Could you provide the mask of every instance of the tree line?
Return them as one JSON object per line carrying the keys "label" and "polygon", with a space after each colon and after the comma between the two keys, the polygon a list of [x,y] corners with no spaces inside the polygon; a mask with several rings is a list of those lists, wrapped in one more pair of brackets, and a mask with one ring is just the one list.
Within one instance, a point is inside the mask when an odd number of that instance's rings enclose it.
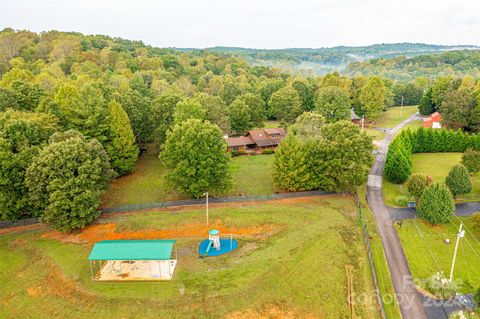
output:
{"label": "tree line", "polygon": [[[169,170],[167,178],[179,191],[198,198],[207,187],[224,191],[232,184],[224,163],[229,163],[223,134],[242,134],[249,129],[263,126],[264,119],[277,119],[286,126],[294,124],[304,112],[312,112],[323,117],[322,138],[315,141],[336,141],[331,126],[350,118],[350,108],[354,107],[357,113],[373,120],[379,117],[382,111],[395,103],[394,82],[378,77],[345,77],[335,73],[320,77],[305,77],[293,76],[272,68],[249,65],[240,58],[202,51],[185,52],[151,47],[139,42],[99,35],[85,36],[79,33],[53,31],[40,33],[4,29],[0,34],[0,219],[9,220],[38,216],[64,231],[81,227],[97,214],[101,195],[111,179],[133,171],[137,158],[147,143],[156,142],[160,147],[160,158]],[[339,128],[349,137],[353,129],[343,124]],[[209,154],[201,153],[200,149],[209,150]]]}

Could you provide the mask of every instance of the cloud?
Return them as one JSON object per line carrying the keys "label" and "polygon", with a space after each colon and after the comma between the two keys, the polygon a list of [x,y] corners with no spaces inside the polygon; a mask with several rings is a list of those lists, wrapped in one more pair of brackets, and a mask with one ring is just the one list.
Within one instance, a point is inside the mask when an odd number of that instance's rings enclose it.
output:
{"label": "cloud", "polygon": [[265,48],[306,47],[320,47],[340,45],[364,45],[376,43],[407,42],[419,42],[445,44],[480,44],[480,17],[476,14],[480,8],[480,2],[469,0],[446,1],[442,0],[409,0],[399,1],[377,0],[234,0],[138,0],[134,1],[120,0],[0,0],[0,27],[9,27],[39,31],[52,30],[77,31],[89,34],[105,34],[143,41],[154,46],[197,47],[207,47],[219,45]]}

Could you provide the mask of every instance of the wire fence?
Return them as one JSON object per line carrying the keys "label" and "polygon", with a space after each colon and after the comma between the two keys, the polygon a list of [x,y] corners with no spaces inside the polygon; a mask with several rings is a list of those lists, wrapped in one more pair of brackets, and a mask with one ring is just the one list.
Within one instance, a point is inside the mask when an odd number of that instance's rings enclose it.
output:
{"label": "wire fence", "polygon": [[[209,203],[230,203],[256,201],[274,200],[281,199],[298,198],[333,194],[334,193],[323,191],[303,191],[301,192],[296,192],[276,193],[265,195],[245,195],[221,197],[209,197]],[[119,213],[137,211],[141,211],[149,209],[154,209],[184,206],[198,205],[205,204],[205,198],[201,198],[197,199],[190,199],[153,203],[135,204],[113,207],[101,208],[102,213]],[[37,218],[30,218],[21,220],[0,222],[0,229],[36,224],[41,221]]]}
{"label": "wire fence", "polygon": [[357,192],[354,195],[357,206],[359,213],[359,220],[363,233],[364,240],[368,254],[369,262],[375,287],[382,318],[387,319],[385,308],[381,291],[379,285],[378,281],[378,277],[375,264],[371,247],[368,233],[367,228],[363,221],[363,212],[360,200],[359,200]]}

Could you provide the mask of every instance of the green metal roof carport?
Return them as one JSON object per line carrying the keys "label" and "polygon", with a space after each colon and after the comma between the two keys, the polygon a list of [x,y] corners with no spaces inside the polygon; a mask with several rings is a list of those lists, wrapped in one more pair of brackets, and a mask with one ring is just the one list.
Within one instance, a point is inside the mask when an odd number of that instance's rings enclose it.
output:
{"label": "green metal roof carport", "polygon": [[167,260],[171,259],[171,254],[175,240],[105,240],[95,244],[88,258],[89,261],[98,260]]}

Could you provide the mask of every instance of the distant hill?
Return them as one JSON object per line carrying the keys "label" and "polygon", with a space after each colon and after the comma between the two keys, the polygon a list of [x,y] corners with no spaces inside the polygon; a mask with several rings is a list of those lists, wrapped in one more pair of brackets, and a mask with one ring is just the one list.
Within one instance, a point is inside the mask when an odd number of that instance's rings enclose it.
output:
{"label": "distant hill", "polygon": [[[408,57],[458,50],[480,50],[480,46],[459,45],[457,46],[435,45],[416,43],[395,43],[393,44],[378,44],[358,47],[342,46],[327,48],[317,48],[319,49],[307,48],[273,49],[272,50],[241,48],[235,47],[215,47],[204,49],[207,51],[224,54],[241,56],[250,63],[256,65],[263,65],[277,67],[287,71],[294,72],[308,73],[317,75],[335,71],[344,72],[350,63],[357,62],[362,62],[373,59],[384,59],[393,58],[401,56]],[[199,50],[197,49],[182,49],[185,50]]]}
{"label": "distant hill", "polygon": [[463,50],[461,51],[438,52],[433,54],[425,54],[407,58],[404,56],[386,59],[385,58],[373,59],[362,62],[354,62],[350,63],[343,73],[353,76],[358,75],[362,75],[366,76],[377,75],[399,80],[411,80],[417,77],[425,77],[432,78],[442,76],[463,77],[468,74],[476,78],[480,78],[480,50]]}

